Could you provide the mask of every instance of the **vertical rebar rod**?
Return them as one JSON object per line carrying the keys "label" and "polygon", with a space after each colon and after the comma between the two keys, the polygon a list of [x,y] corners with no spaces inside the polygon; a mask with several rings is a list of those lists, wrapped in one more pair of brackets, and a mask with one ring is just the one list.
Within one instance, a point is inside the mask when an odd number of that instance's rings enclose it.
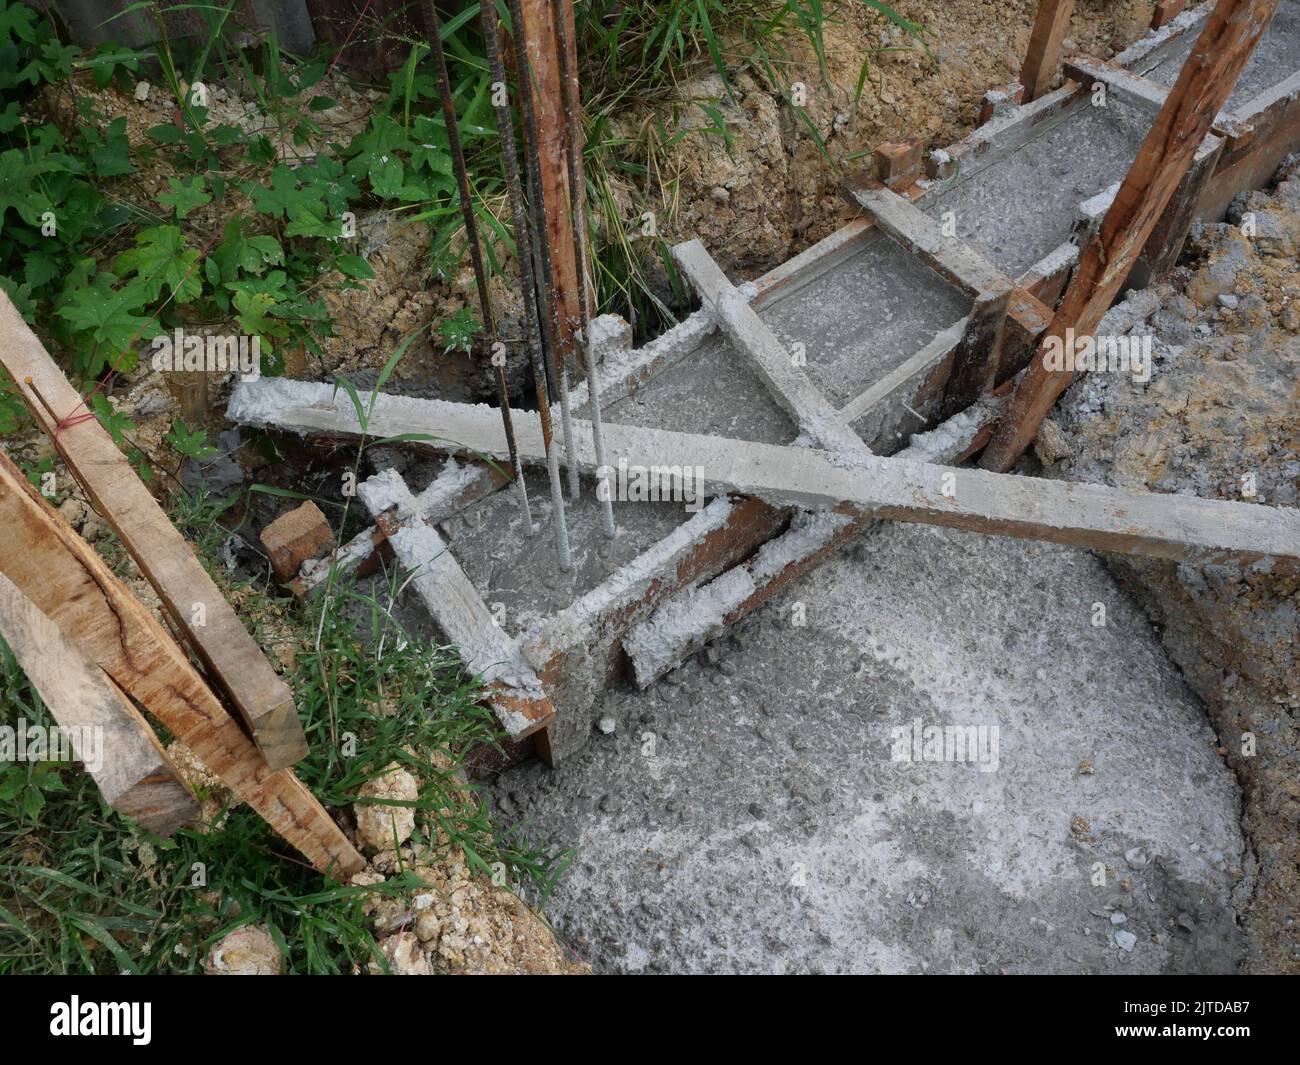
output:
{"label": "vertical rebar rod", "polygon": [[[462,213],[467,243],[474,273],[484,332],[491,358],[496,355],[497,327],[481,251],[468,173],[461,142],[448,71],[439,28],[435,4],[429,1],[425,8],[432,50],[439,82],[443,114]],[[504,365],[496,365],[497,383],[504,430],[522,515],[527,529],[533,529],[531,509],[516,441]]]}
{"label": "vertical rebar rod", "polygon": [[533,252],[536,260],[536,274],[539,281],[538,297],[542,315],[544,347],[552,396],[559,396],[566,457],[570,466],[571,494],[576,498],[578,494],[576,450],[574,446],[569,398],[568,373],[565,354],[560,345],[559,313],[556,298],[556,279],[548,241],[541,164],[541,144],[534,99],[534,79],[525,41],[524,20],[521,0],[507,0],[514,28],[520,87],[520,107],[525,155],[525,176],[528,187]]}
{"label": "vertical rebar rod", "polygon": [[[534,267],[531,223],[525,204],[510,106],[505,93],[494,93],[502,157],[516,243],[516,257],[519,264],[521,293],[524,305],[525,339],[537,397],[552,500],[553,521],[561,571],[572,569],[563,496],[560,484],[557,455],[550,415],[551,405],[545,370],[545,349]],[[494,84],[504,89],[507,83],[500,45],[500,19],[493,0],[479,0],[490,72]],[[521,81],[526,75],[526,58],[520,42],[522,21],[515,0],[511,13]]]}
{"label": "vertical rebar rod", "polygon": [[616,529],[603,430],[598,373],[590,332],[593,308],[594,277],[591,273],[588,250],[584,163],[585,138],[581,120],[581,99],[576,57],[576,43],[569,19],[572,8],[567,6],[566,0],[556,0],[554,7],[564,113],[566,120],[570,209],[573,214],[579,285],[579,298],[582,353],[588,386],[588,398],[596,462],[599,474],[606,477],[606,497],[601,501],[604,535],[610,539],[616,535]]}

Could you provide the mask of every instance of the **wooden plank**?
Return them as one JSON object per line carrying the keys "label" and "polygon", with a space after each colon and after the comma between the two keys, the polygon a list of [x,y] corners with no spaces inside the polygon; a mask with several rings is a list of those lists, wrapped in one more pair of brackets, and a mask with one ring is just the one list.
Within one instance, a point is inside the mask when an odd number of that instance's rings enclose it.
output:
{"label": "wooden plank", "polygon": [[387,537],[397,559],[411,574],[408,580],[445,636],[458,650],[468,673],[481,678],[488,690],[487,699],[507,733],[516,740],[545,727],[555,714],[534,670],[523,657],[517,644],[498,624],[434,525],[419,511],[419,501],[395,471],[387,470],[358,485],[358,496],[377,520],[395,508],[397,520],[392,523]]}
{"label": "wooden plank", "polygon": [[1066,76],[1091,88],[1099,83],[1105,86],[1107,98],[1113,97],[1138,110],[1154,114],[1162,107],[1169,90],[1164,86],[1121,66],[1080,53],[1071,53],[1063,63]]}
{"label": "wooden plank", "polygon": [[[1154,114],[1158,113],[1170,93],[1170,89],[1144,76],[1116,64],[1079,53],[1072,53],[1064,64],[1068,76],[1091,87],[1099,83],[1105,85],[1107,94],[1138,110]],[[1235,123],[1235,115],[1231,112],[1221,111],[1216,117],[1215,124],[1231,126]]]}
{"label": "wooden plank", "polygon": [[843,189],[853,202],[869,213],[879,227],[947,280],[972,298],[1003,287],[1008,281],[1001,272],[970,246],[944,233],[939,222],[864,173],[860,172],[844,178]]}
{"label": "wooden plank", "polygon": [[1024,88],[1024,101],[1029,102],[1043,96],[1050,88],[1059,64],[1061,48],[1074,6],[1074,0],[1040,0],[1019,79]]}
{"label": "wooden plank", "polygon": [[[863,456],[611,424],[605,425],[609,461],[672,469],[704,467],[704,493],[753,495],[771,504],[811,508],[833,506],[874,511],[874,516],[1207,564],[1271,559],[1278,571],[1293,569],[1300,558],[1300,512],[1290,509],[1000,475],[978,470],[950,470],[879,456]],[[331,385],[265,378],[237,385],[227,409],[230,417],[247,425],[338,438],[357,438],[361,431],[349,399],[335,394]],[[433,450],[504,457],[507,445],[494,408],[382,394],[370,419],[370,435],[429,434],[437,439],[422,446]],[[521,410],[516,425],[519,453],[526,464],[538,466],[546,462],[537,415]],[[594,476],[596,465],[590,423],[575,420],[576,457],[582,470]]]}
{"label": "wooden plank", "polygon": [[1272,178],[1281,162],[1287,155],[1300,149],[1300,71],[1254,98],[1235,112],[1236,124],[1231,130],[1225,129],[1226,143],[1217,161],[1215,171],[1197,206],[1197,218],[1208,221],[1219,221],[1233,198],[1242,191],[1264,187]]}
{"label": "wooden plank", "polygon": [[1007,414],[980,460],[985,469],[1008,470],[1034,438],[1041,423],[1074,376],[1072,372],[1049,370],[1043,358],[1050,346],[1062,343],[1068,328],[1077,336],[1090,336],[1118,292],[1176,190],[1276,8],[1278,0],[1222,0],[1209,18],[1172,91],[1158,114],[1094,240],[1088,246],[1038,351],[1017,389]]}
{"label": "wooden plank", "polygon": [[287,684],[278,676],[189,547],[95,417],[60,426],[60,421],[85,411],[83,401],[5,295],[0,292],[0,363],[10,374],[23,401],[86,492],[93,506],[108,522],[156,590],[169,615],[229,697],[272,768],[284,768],[306,754],[306,740]]}
{"label": "wooden plank", "polygon": [[985,392],[991,388],[997,376],[1013,287],[1010,281],[1005,281],[997,287],[981,293],[976,297],[961,340],[955,348],[952,371],[948,379],[937,417],[945,420],[970,406]]}
{"label": "wooden plank", "polygon": [[942,361],[955,351],[966,331],[967,319],[963,318],[949,328],[942,331],[913,355],[879,379],[840,409],[840,417],[851,424],[884,404],[899,400],[908,401],[917,383],[924,378]]}
{"label": "wooden plank", "polygon": [[164,837],[191,822],[198,813],[198,804],[169,761],[152,728],[125,695],[58,628],[10,579],[0,572],[0,634],[60,728],[66,730],[73,749],[95,781],[105,801],[125,817]]}
{"label": "wooden plank", "polygon": [[1206,137],[1148,238],[1126,282],[1127,287],[1142,288],[1165,276],[1176,264],[1216,170],[1225,142],[1219,137],[1211,134]]}
{"label": "wooden plank", "polygon": [[801,431],[828,449],[866,452],[866,446],[815,385],[804,371],[794,364],[791,353],[776,337],[726,277],[699,241],[691,240],[673,248],[674,260],[698,291],[702,300],[715,314],[721,327],[745,356],[776,402],[794,418]]}
{"label": "wooden plank", "polygon": [[0,454],[0,570],[121,688],[192,752],[218,777],[323,874],[352,874],[365,867],[363,859],[305,786],[287,769],[275,772],[200,677],[193,665],[156,618],[125,588],[88,544],[56,513],[5,455]]}

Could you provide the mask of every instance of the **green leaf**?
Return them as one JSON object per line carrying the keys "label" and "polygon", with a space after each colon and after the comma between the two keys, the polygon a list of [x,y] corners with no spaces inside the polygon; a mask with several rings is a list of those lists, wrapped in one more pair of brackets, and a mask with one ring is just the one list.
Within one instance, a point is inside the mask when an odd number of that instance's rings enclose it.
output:
{"label": "green leaf", "polygon": [[[56,314],[70,323],[76,331],[88,333],[98,350],[93,357],[88,357],[82,372],[94,375],[106,365],[128,370],[134,367],[137,357],[131,346],[139,339],[149,339],[158,333],[155,319],[134,314],[141,304],[140,292],[128,286],[115,290],[112,286],[118,279],[111,273],[101,271],[89,285],[74,282],[64,293]],[[126,356],[119,360],[119,354]]]}
{"label": "green leaf", "polygon": [[172,145],[180,143],[183,138],[183,130],[172,124],[159,124],[149,128],[146,132],[146,136],[157,144]]}
{"label": "green leaf", "polygon": [[126,116],[114,119],[105,132],[102,144],[91,152],[90,159],[95,172],[101,177],[121,176],[130,173],[135,169],[130,160],[130,146],[126,134]]}
{"label": "green leaf", "polygon": [[136,246],[120,254],[113,262],[113,268],[123,276],[137,275],[149,301],[158,299],[164,287],[168,288],[177,302],[185,303],[201,295],[202,283],[196,267],[200,252],[186,246],[184,236],[180,228],[174,225],[164,225],[143,229],[136,237]]}
{"label": "green leaf", "polygon": [[362,280],[373,279],[376,275],[365,259],[360,256],[352,254],[342,254],[336,260],[336,266],[345,276]]}
{"label": "green leaf", "polygon": [[175,210],[178,219],[183,219],[191,212],[199,207],[212,202],[212,198],[205,190],[205,180],[203,176],[197,175],[183,181],[168,176],[169,192],[159,194],[157,198],[159,203]]}

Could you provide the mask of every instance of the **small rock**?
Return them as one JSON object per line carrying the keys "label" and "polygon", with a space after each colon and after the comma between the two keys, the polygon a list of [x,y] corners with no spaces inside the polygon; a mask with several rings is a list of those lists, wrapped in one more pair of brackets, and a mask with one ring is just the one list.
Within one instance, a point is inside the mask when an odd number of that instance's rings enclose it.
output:
{"label": "small rock", "polygon": [[1226,309],[1233,310],[1237,309],[1239,302],[1238,297],[1232,294],[1224,293],[1217,297],[1219,304]]}
{"label": "small rock", "polygon": [[1119,930],[1114,933],[1114,941],[1119,948],[1126,952],[1131,952],[1136,944],[1137,938],[1135,934],[1126,930]]}
{"label": "small rock", "polygon": [[615,733],[617,726],[617,722],[615,718],[608,715],[604,715],[598,721],[597,726],[600,732],[605,735],[611,735]]}
{"label": "small rock", "polygon": [[[395,835],[399,846],[411,837],[415,824],[415,810],[410,807],[367,803],[354,806],[359,844],[368,851],[377,852],[393,847]],[[392,762],[384,772],[363,784],[359,792],[359,797],[411,801],[418,799],[419,790],[417,781],[410,773]]]}
{"label": "small rock", "polygon": [[1124,858],[1129,867],[1135,869],[1140,869],[1145,867],[1149,864],[1150,858],[1146,851],[1139,847],[1134,847],[1129,849],[1124,852]]}
{"label": "small rock", "polygon": [[148,101],[152,86],[148,81],[142,80],[136,83],[134,90],[134,99],[138,102],[142,103]]}
{"label": "small rock", "polygon": [[278,946],[265,928],[254,925],[247,925],[232,931],[211,948],[206,963],[206,972],[210,975],[279,975],[282,969],[283,958]]}
{"label": "small rock", "polygon": [[1110,921],[1112,925],[1117,926],[1121,925],[1127,922],[1127,915],[1119,911],[1111,912]]}
{"label": "small rock", "polygon": [[[414,933],[404,932],[380,942],[380,948],[384,954],[394,975],[431,975],[432,971],[428,960],[421,948],[420,941]],[[372,971],[383,971],[376,966],[372,962]]]}
{"label": "small rock", "polygon": [[426,910],[417,916],[414,926],[415,934],[421,942],[429,942],[438,938],[441,932],[442,920],[432,911]]}

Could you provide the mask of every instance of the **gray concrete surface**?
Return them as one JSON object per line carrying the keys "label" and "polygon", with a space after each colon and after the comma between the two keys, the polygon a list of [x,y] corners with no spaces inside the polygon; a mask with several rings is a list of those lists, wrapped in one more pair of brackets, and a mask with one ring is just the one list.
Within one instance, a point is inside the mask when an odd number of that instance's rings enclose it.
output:
{"label": "gray concrete surface", "polygon": [[[928,528],[882,524],[744,621],[727,637],[644,693],[614,690],[594,713],[605,718],[586,750],[553,772],[530,763],[496,780],[496,814],[577,853],[547,909],[562,935],[600,972],[1214,972],[1230,970],[1243,951],[1230,899],[1234,883],[1252,868],[1242,849],[1236,784],[1219,759],[1202,710],[1166,659],[1148,625],[1086,552]],[[998,726],[997,769],[987,772],[972,764],[896,762],[891,757],[892,729],[928,725]],[[1106,626],[1093,626],[1094,603],[1106,604]],[[1092,882],[1100,862],[1106,869],[1104,886]],[[802,602],[807,625],[792,624]]]}
{"label": "gray concrete surface", "polygon": [[1073,117],[1052,128],[1008,156],[1004,161],[975,175],[936,199],[924,201],[923,209],[936,218],[951,210],[958,238],[970,244],[1006,273],[1015,278],[1069,238],[1077,205],[1125,175],[1150,126],[1150,116],[1111,98],[1103,108],[1086,102]]}
{"label": "gray concrete surface", "polygon": [[[1231,110],[1300,69],[1300,4],[1292,0],[1282,0],[1265,34],[1258,43],[1240,76],[1225,106],[1225,110]],[[1167,86],[1173,85],[1193,47],[1198,33],[1190,33],[1185,41],[1166,59],[1146,75],[1154,81]]]}

